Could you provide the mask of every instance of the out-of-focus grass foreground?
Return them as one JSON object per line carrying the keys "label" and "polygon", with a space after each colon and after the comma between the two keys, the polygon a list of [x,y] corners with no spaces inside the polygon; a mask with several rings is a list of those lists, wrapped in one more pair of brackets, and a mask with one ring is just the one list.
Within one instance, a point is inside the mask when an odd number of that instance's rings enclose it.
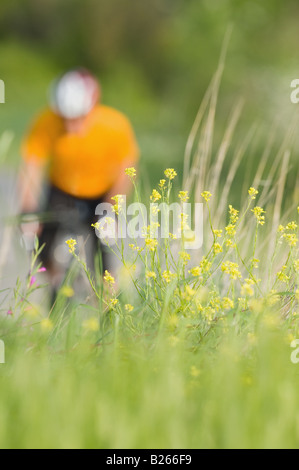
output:
{"label": "out-of-focus grass foreground", "polygon": [[[297,78],[294,63],[296,51],[288,49],[293,37],[295,1],[285,10],[274,0],[262,7],[256,2],[206,2],[199,8],[194,0],[187,7],[180,2],[156,1],[151,15],[146,16],[147,7],[138,6],[142,28],[135,25],[121,51],[112,28],[104,28],[106,15],[119,32],[128,25],[136,4],[123,16],[117,16],[117,0],[99,12],[95,3],[85,2],[90,23],[101,17],[103,30],[93,27],[95,38],[85,34],[80,21],[80,8],[75,1],[76,23],[64,29],[57,19],[58,41],[67,34],[60,51],[51,28],[56,22],[49,13],[61,11],[58,3],[45,1],[45,11],[37,15],[35,2],[28,1],[28,12],[34,14],[31,25],[5,1],[1,6],[2,21],[15,26],[28,43],[12,40],[4,27],[0,44],[7,103],[0,104],[2,137],[0,141],[1,181],[0,276],[0,362],[0,396],[0,448],[100,448],[297,448],[299,443],[299,380],[296,348],[299,337],[298,154],[296,106],[290,103],[290,80]],[[203,202],[203,247],[186,251],[183,238],[178,240],[172,234],[165,240],[154,239],[155,226],[146,227],[144,239],[125,245],[121,241],[110,247],[120,262],[117,275],[88,272],[78,241],[67,240],[72,263],[54,304],[49,308],[43,270],[38,261],[38,242],[30,260],[20,243],[14,182],[18,159],[18,142],[31,112],[37,108],[48,79],[61,65],[70,66],[83,58],[103,74],[103,89],[107,88],[107,100],[131,114],[137,129],[142,153],[140,169],[125,170],[134,187],[133,200],[145,203]],[[243,80],[251,60],[257,81],[234,93],[236,83]],[[38,47],[33,47],[34,38],[41,38],[52,60],[45,61]],[[275,34],[263,48],[251,34]],[[37,87],[34,94],[27,78],[14,76],[26,66],[32,81]],[[191,39],[207,40],[206,49],[215,53],[214,60],[207,59],[208,52],[199,40],[199,54]],[[82,280],[84,295],[76,296],[76,276]],[[230,37],[224,33],[230,19],[236,21]],[[182,230],[189,234],[188,220],[182,216]],[[194,77],[201,71],[203,79],[198,89]],[[121,217],[120,201],[116,198],[114,210]],[[143,33],[146,39],[136,46],[134,39]],[[22,100],[22,108],[11,94],[10,79],[14,94]],[[103,53],[105,40],[109,41],[110,55]],[[19,64],[25,56],[30,65]],[[25,97],[23,79],[29,87]],[[246,92],[254,97],[246,103]],[[134,43],[133,59],[128,53]],[[64,2],[66,16],[70,3]],[[223,13],[224,28],[218,18]],[[157,45],[150,41],[152,31]],[[152,66],[160,71],[151,75]],[[70,30],[76,34],[72,44]],[[151,48],[161,52],[155,57]],[[279,19],[280,26],[270,22]]]}

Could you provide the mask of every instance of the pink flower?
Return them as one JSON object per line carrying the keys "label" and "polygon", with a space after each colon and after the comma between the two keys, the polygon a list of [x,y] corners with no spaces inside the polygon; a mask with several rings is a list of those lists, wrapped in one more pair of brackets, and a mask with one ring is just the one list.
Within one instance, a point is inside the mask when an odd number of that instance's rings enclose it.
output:
{"label": "pink flower", "polygon": [[39,273],[44,272],[46,272],[48,270],[44,267],[40,267],[42,268],[39,268],[37,272]]}
{"label": "pink flower", "polygon": [[11,315],[9,316],[13,315],[13,312],[10,308],[7,312],[7,315]]}
{"label": "pink flower", "polygon": [[36,282],[36,277],[35,276],[31,276],[30,279],[29,287],[32,287]]}

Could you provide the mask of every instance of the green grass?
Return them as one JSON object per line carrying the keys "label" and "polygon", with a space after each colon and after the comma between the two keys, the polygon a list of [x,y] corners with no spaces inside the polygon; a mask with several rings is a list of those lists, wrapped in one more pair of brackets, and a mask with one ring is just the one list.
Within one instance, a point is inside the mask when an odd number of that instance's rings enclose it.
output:
{"label": "green grass", "polygon": [[[298,218],[298,198],[295,189],[286,191],[289,169],[291,131],[276,150],[267,141],[253,176],[247,173],[237,182],[241,162],[248,157],[250,144],[254,144],[254,132],[234,142],[240,108],[230,117],[219,147],[214,143],[216,106],[223,64],[221,60],[190,134],[182,165],[184,169],[183,190],[189,191],[190,201],[204,201],[204,244],[202,248],[182,255],[183,245],[175,241],[156,246],[149,232],[141,251],[134,249],[128,253],[120,243],[116,250],[124,268],[118,274],[118,289],[107,272],[103,280],[98,272],[94,277],[87,269],[76,244],[72,251],[74,262],[52,308],[47,304],[45,288],[38,289],[42,296],[35,298],[37,285],[30,282],[38,270],[37,253],[34,254],[29,276],[18,280],[15,289],[1,306],[0,335],[6,346],[6,364],[0,364],[0,448],[7,448],[270,448],[297,448],[299,444],[299,364],[292,364],[290,343],[299,335],[298,308],[299,291]],[[163,202],[178,201],[178,187],[168,175],[158,175],[156,187]],[[84,300],[79,300],[71,289],[77,269],[89,282]],[[146,175],[142,175],[140,197],[148,206],[150,193],[145,188]],[[260,206],[267,212],[254,212],[254,207]],[[164,186],[159,185],[159,177],[167,178]],[[214,229],[222,230],[221,238],[215,235]],[[232,195],[237,204],[229,208]],[[0,259],[2,268],[10,260]],[[0,250],[4,258],[10,250]],[[265,225],[259,215],[265,214]],[[233,158],[227,149],[232,146]]]}
{"label": "green grass", "polygon": [[163,335],[158,342],[156,337],[112,337],[103,344],[93,348],[88,337],[79,336],[76,348],[57,350],[49,343],[36,345],[36,336],[26,330],[7,342],[7,364],[1,365],[0,388],[0,448],[30,447],[63,448],[292,448],[298,447],[299,437],[298,366],[291,363],[289,341],[279,325],[270,327],[259,320],[255,344],[244,334],[239,334],[231,321],[228,330],[217,327],[210,338],[189,349],[183,340],[186,330],[180,333],[181,340],[177,342],[167,335]]}

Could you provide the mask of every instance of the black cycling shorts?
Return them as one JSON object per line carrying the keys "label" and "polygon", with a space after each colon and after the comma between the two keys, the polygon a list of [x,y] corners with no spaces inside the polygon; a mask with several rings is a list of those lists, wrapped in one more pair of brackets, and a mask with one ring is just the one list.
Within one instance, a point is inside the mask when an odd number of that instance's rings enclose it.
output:
{"label": "black cycling shorts", "polygon": [[[43,221],[42,225],[43,227],[39,239],[41,245],[46,244],[41,254],[41,260],[46,267],[51,266],[54,259],[54,251],[59,237],[67,236],[73,238],[77,238],[82,235],[86,241],[86,251],[90,254],[93,261],[98,250],[100,250],[102,257],[102,268],[106,270],[107,253],[97,237],[94,229],[90,226],[99,219],[94,215],[97,205],[103,202],[103,198],[89,199],[78,198],[65,193],[54,186],[50,186],[48,192],[45,204]],[[89,262],[89,267],[93,269],[92,263]]]}

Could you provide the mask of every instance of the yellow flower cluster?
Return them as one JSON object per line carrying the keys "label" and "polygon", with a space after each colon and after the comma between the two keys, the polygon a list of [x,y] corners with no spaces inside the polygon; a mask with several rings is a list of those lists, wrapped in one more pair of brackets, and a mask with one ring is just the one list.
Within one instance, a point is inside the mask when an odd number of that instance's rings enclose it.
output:
{"label": "yellow flower cluster", "polygon": [[146,238],[145,240],[145,244],[148,249],[153,252],[156,248],[158,244],[158,241],[156,239],[150,238]]}
{"label": "yellow flower cluster", "polygon": [[125,174],[131,178],[132,178],[132,179],[136,177],[136,169],[133,167],[129,167],[131,168],[126,168],[125,170]]}
{"label": "yellow flower cluster", "polygon": [[146,278],[149,279],[156,279],[156,277],[157,277],[155,272],[151,271],[147,271],[146,274]]}
{"label": "yellow flower cluster", "polygon": [[91,227],[95,228],[94,229],[99,231],[100,229],[100,224],[101,223],[97,222],[93,224],[91,224]]}
{"label": "yellow flower cluster", "polygon": [[296,246],[297,242],[298,242],[298,238],[297,238],[296,234],[284,233],[283,236],[285,240],[290,247],[295,246]]}
{"label": "yellow flower cluster", "polygon": [[222,246],[218,243],[214,243],[213,246],[213,251],[215,255],[221,253],[223,251]]}
{"label": "yellow flower cluster", "polygon": [[251,262],[252,269],[253,268],[258,268],[258,267],[260,260],[257,258],[253,258]]}
{"label": "yellow flower cluster", "polygon": [[210,269],[212,265],[213,264],[204,257],[201,261],[199,265],[199,266],[192,267],[188,272],[189,272],[192,276],[197,277],[205,273],[209,272]]}
{"label": "yellow flower cluster", "polygon": [[162,275],[163,279],[168,283],[172,282],[170,281],[173,280],[176,276],[176,274],[171,272],[170,270],[164,270],[163,274]]}
{"label": "yellow flower cluster", "polygon": [[235,225],[233,224],[229,224],[229,225],[225,227],[226,232],[229,237],[234,237],[236,233]]}
{"label": "yellow flower cluster", "polygon": [[245,279],[245,281],[243,285],[242,286],[241,291],[241,295],[246,297],[247,296],[253,296],[254,294],[254,288],[253,290],[254,281],[251,279]]}
{"label": "yellow flower cluster", "polygon": [[235,225],[239,217],[238,216],[239,212],[236,208],[235,210],[232,205],[229,205],[230,222],[230,224]]}
{"label": "yellow flower cluster", "polygon": [[222,308],[226,310],[231,309],[235,308],[234,307],[234,303],[233,300],[228,297],[223,297],[222,302]]}
{"label": "yellow flower cluster", "polygon": [[187,265],[187,264],[191,257],[189,256],[191,255],[184,251],[180,251],[182,252],[179,252],[180,259],[182,260],[183,264],[183,265]]}
{"label": "yellow flower cluster", "polygon": [[70,254],[75,252],[75,248],[77,244],[77,241],[71,238],[65,241],[67,242],[64,242],[68,245],[69,249]]}
{"label": "yellow flower cluster", "polygon": [[294,221],[292,221],[288,223],[285,228],[286,228],[286,230],[294,231],[295,230],[299,227],[298,226]]}
{"label": "yellow flower cluster", "polygon": [[213,233],[216,238],[221,238],[222,234],[222,230],[220,229],[213,229]]}
{"label": "yellow flower cluster", "polygon": [[114,277],[110,274],[108,270],[105,270],[104,276],[104,280],[109,284],[112,285],[116,282],[115,281]]}
{"label": "yellow flower cluster", "polygon": [[206,202],[208,202],[212,196],[212,194],[208,191],[203,191],[201,194],[201,195]]}
{"label": "yellow flower cluster", "polygon": [[150,200],[153,202],[155,202],[161,199],[162,196],[161,195],[156,189],[153,189],[152,194],[150,197]]}
{"label": "yellow flower cluster", "polygon": [[286,273],[287,266],[285,265],[280,269],[282,270],[277,273],[277,275],[278,280],[282,281],[280,282],[285,282],[285,283],[289,281],[290,277]]}
{"label": "yellow flower cluster", "polygon": [[130,312],[132,312],[134,308],[131,304],[127,304],[124,306],[125,310],[125,311]]}
{"label": "yellow flower cluster", "polygon": [[122,206],[122,205],[124,201],[124,196],[119,194],[112,197],[111,198],[115,203],[113,207],[112,208],[113,212],[115,212],[118,216],[121,210]]}
{"label": "yellow flower cluster", "polygon": [[241,278],[241,273],[240,273],[238,264],[234,262],[229,261],[225,261],[227,262],[222,263],[221,268],[222,271],[230,275],[230,278],[234,280],[240,278]]}
{"label": "yellow flower cluster", "polygon": [[188,214],[183,213],[182,211],[181,213],[181,229],[182,231],[189,230],[190,230],[190,227],[188,223],[188,218],[189,218]]}
{"label": "yellow flower cluster", "polygon": [[100,327],[98,318],[94,317],[92,317],[84,321],[82,325],[84,329],[88,330],[86,331],[94,332],[98,331]]}
{"label": "yellow flower cluster", "polygon": [[118,303],[119,302],[118,299],[114,298],[110,299],[110,304],[109,302],[110,307],[114,308]]}
{"label": "yellow flower cluster", "polygon": [[176,171],[174,169],[170,168],[169,168],[164,171],[165,176],[170,180],[173,180],[177,175]]}
{"label": "yellow flower cluster", "polygon": [[182,298],[188,301],[189,301],[193,298],[196,293],[196,290],[192,288],[188,285],[186,285],[185,288],[184,292],[181,293]]}
{"label": "yellow flower cluster", "polygon": [[74,290],[71,286],[65,285],[66,286],[62,286],[59,293],[64,296],[68,298],[70,298],[74,296]]}
{"label": "yellow flower cluster", "polygon": [[138,251],[136,252],[141,253],[143,251],[144,247],[140,247],[136,245],[132,244],[129,244],[129,248],[130,248],[134,251]]}
{"label": "yellow flower cluster", "polygon": [[40,324],[41,330],[45,333],[52,331],[53,327],[54,329],[54,325],[53,322],[48,318],[46,318],[42,320]]}
{"label": "yellow flower cluster", "polygon": [[178,196],[182,203],[183,202],[187,202],[189,200],[188,191],[180,191],[178,195]]}
{"label": "yellow flower cluster", "polygon": [[192,268],[189,271],[189,272],[192,276],[197,277],[201,275],[201,270],[199,266],[196,266]]}
{"label": "yellow flower cluster", "polygon": [[261,214],[267,213],[261,208],[262,207],[257,206],[253,208],[255,209],[250,210],[254,213],[254,214],[257,220],[257,223],[260,225],[264,225],[265,221],[265,216]]}
{"label": "yellow flower cluster", "polygon": [[250,197],[252,200],[255,199],[256,199],[256,197],[258,193],[258,192],[255,188],[251,187],[248,191],[248,193]]}

